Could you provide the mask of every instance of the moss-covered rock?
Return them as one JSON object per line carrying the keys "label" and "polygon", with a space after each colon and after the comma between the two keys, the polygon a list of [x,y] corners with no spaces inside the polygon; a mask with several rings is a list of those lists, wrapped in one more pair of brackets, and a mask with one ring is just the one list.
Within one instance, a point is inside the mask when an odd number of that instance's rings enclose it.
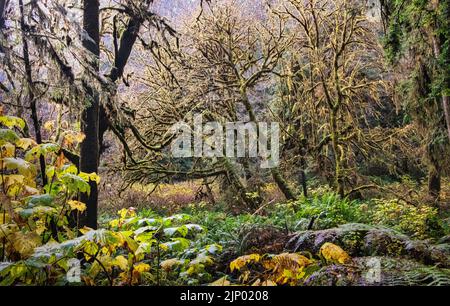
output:
{"label": "moss-covered rock", "polygon": [[314,286],[373,286],[414,285],[450,285],[450,270],[432,266],[428,266],[411,259],[381,256],[354,257],[352,265],[335,265],[325,266],[315,272],[305,281],[305,285]]}

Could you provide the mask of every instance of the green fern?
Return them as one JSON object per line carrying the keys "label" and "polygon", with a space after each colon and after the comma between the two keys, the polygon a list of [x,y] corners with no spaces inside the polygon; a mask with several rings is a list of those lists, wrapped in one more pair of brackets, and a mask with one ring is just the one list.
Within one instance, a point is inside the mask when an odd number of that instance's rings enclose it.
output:
{"label": "green fern", "polygon": [[408,279],[414,284],[419,284],[431,286],[450,286],[450,269],[444,269],[433,266],[428,267],[423,267],[416,270],[409,271],[405,274]]}

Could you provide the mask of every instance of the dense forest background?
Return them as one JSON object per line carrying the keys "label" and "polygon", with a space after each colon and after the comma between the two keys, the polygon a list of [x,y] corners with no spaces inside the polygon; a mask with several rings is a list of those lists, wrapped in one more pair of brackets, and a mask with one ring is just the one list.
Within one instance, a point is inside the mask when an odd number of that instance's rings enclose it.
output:
{"label": "dense forest background", "polygon": [[[449,85],[450,79],[449,2],[440,0],[390,0],[368,1],[338,0],[168,0],[42,0],[0,0],[0,202],[0,284],[168,285],[196,284],[293,285],[371,285],[375,284],[450,285],[450,179],[450,118]],[[279,166],[263,169],[261,157],[173,157],[171,149],[177,136],[172,127],[179,122],[191,122],[196,113],[213,122],[277,122],[280,127]]]}

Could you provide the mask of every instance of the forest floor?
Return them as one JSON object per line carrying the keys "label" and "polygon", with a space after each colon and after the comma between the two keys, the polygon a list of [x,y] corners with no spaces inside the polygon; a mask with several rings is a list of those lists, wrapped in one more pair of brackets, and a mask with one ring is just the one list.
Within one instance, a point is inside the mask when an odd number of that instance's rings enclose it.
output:
{"label": "forest floor", "polygon": [[[405,177],[402,181],[386,184],[385,188],[393,192],[368,192],[363,200],[342,200],[327,187],[319,184],[310,188],[308,198],[302,197],[295,201],[286,201],[272,184],[266,185],[264,189],[267,200],[257,212],[248,212],[232,203],[215,200],[214,205],[207,196],[200,198],[201,182],[195,181],[161,185],[151,193],[152,186],[136,186],[115,197],[108,193],[118,189],[103,185],[101,204],[101,222],[106,226],[114,217],[116,211],[122,209],[135,210],[140,218],[163,217],[180,214],[189,215],[189,222],[201,225],[206,231],[195,239],[196,248],[218,244],[221,251],[214,255],[214,262],[201,277],[187,278],[180,284],[200,284],[217,280],[216,284],[232,283],[253,284],[276,279],[267,275],[262,258],[274,258],[291,254],[300,254],[314,262],[304,275],[297,275],[303,285],[450,285],[450,277],[450,183],[447,179],[443,180],[439,211],[430,204],[425,187]],[[324,247],[338,245],[337,254],[327,256]],[[279,282],[293,284],[290,277],[278,277]],[[213,186],[214,199],[219,195],[219,186]],[[167,278],[169,284],[179,284],[181,280],[171,281]],[[343,259],[338,256],[340,250],[346,254]],[[348,255],[349,261],[344,259]]]}

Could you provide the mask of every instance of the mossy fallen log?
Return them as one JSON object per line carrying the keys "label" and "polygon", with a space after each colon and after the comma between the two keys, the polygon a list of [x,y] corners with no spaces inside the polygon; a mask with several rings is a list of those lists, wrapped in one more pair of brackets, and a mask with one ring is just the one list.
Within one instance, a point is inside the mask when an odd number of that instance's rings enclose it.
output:
{"label": "mossy fallen log", "polygon": [[445,243],[435,244],[431,241],[425,240],[412,240],[407,236],[392,229],[378,226],[373,226],[365,224],[350,223],[338,227],[324,230],[312,231],[312,230],[295,233],[288,237],[285,249],[291,252],[307,251],[313,253],[317,253],[322,245],[327,242],[330,242],[340,246],[349,253],[352,257],[375,256],[404,257],[410,258],[427,265],[435,265],[445,268],[450,268],[450,243]]}

